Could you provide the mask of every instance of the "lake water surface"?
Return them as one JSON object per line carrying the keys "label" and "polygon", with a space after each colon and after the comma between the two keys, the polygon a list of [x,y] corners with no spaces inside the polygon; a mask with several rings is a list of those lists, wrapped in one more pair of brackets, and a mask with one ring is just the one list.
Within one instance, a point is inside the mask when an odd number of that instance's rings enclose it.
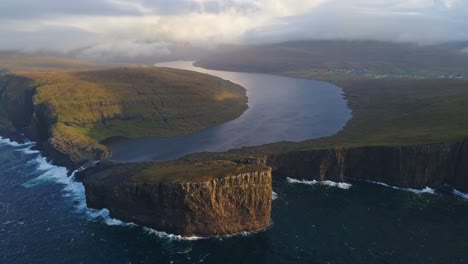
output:
{"label": "lake water surface", "polygon": [[350,118],[351,113],[343,97],[341,89],[332,84],[318,81],[292,78],[263,74],[244,73],[208,70],[193,66],[193,62],[170,62],[157,64],[157,66],[197,71],[217,76],[241,85],[247,90],[249,108],[237,119],[193,134],[169,138],[152,137],[128,139],[110,144],[113,153],[111,160],[125,162],[135,162],[155,160],[168,160],[175,159],[187,154],[204,151],[224,151],[234,148],[258,145],[282,141],[300,141],[332,135],[339,131]]}

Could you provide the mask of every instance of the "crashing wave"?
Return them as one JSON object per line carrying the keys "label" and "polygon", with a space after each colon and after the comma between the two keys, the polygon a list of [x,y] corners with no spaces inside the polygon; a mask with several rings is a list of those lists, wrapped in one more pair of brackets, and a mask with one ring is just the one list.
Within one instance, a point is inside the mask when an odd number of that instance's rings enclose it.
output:
{"label": "crashing wave", "polygon": [[287,180],[290,183],[296,183],[308,185],[323,185],[340,188],[340,189],[344,189],[346,190],[352,187],[352,184],[341,182],[335,182],[327,180],[328,181],[320,181],[314,180],[310,181],[293,179],[288,177]]}
{"label": "crashing wave", "polygon": [[278,194],[277,193],[273,191],[272,194],[272,200],[276,200],[278,198]]}
{"label": "crashing wave", "polygon": [[24,183],[22,187],[29,188],[48,182],[52,182],[64,185],[63,189],[65,197],[69,197],[73,202],[77,211],[85,214],[87,218],[93,221],[99,221],[112,226],[118,225],[125,226],[132,226],[132,223],[126,223],[110,217],[109,211],[106,209],[99,210],[88,208],[86,204],[86,201],[84,185],[80,182],[74,180],[74,175],[82,169],[75,170],[69,177],[69,172],[66,167],[57,166],[52,164],[36,150],[31,149],[37,144],[33,142],[20,143],[0,137],[0,144],[4,144],[16,148],[15,151],[21,152],[27,155],[33,155],[37,156],[27,163],[36,165],[36,170],[42,172],[39,176]]}
{"label": "crashing wave", "polygon": [[13,141],[7,138],[4,138],[0,137],[0,144],[3,144],[8,145],[14,147],[25,146],[27,144],[32,144],[29,142],[25,144],[22,144],[15,141]]}
{"label": "crashing wave", "polygon": [[390,188],[398,190],[407,191],[419,194],[425,194],[423,193],[432,194],[436,194],[435,190],[429,187],[425,187],[424,189],[403,188],[390,185],[380,182],[366,180],[365,182],[368,182],[374,184],[379,185]]}
{"label": "crashing wave", "polygon": [[460,197],[464,199],[467,199],[468,201],[468,194],[466,193],[464,193],[455,189],[453,190],[453,194]]}
{"label": "crashing wave", "polygon": [[[0,144],[5,144],[17,148],[16,150],[27,155],[33,155],[37,156],[27,163],[36,165],[36,170],[42,172],[42,174],[35,178],[30,180],[23,184],[23,187],[28,188],[33,188],[34,186],[50,182],[61,184],[63,185],[64,196],[71,199],[77,212],[84,214],[88,220],[92,221],[101,222],[110,226],[138,227],[133,223],[129,223],[110,217],[110,213],[108,209],[97,210],[97,209],[88,208],[86,202],[85,189],[83,183],[75,180],[75,174],[84,168],[80,168],[74,171],[70,175],[68,170],[64,167],[54,165],[47,161],[47,159],[40,154],[39,151],[31,150],[31,148],[35,146],[34,142],[19,143],[6,139],[0,138]],[[207,239],[210,237],[200,237],[196,236],[186,237],[167,233],[146,227],[142,227],[146,232],[148,234],[155,235],[161,238],[173,240],[194,240]],[[239,234],[233,235],[215,237],[220,239],[232,236],[245,236],[253,233],[244,232]]]}

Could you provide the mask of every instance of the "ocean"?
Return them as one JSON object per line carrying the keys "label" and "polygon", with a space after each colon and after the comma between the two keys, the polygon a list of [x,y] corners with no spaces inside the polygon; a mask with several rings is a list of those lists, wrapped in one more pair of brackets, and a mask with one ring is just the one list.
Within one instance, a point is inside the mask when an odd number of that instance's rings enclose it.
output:
{"label": "ocean", "polygon": [[73,180],[73,173],[69,173],[65,168],[51,165],[38,152],[31,149],[35,143],[20,144],[1,138],[0,143],[0,263],[224,263],[442,263],[468,263],[468,200],[460,193],[453,195],[427,189],[423,191],[397,189],[373,183],[355,182],[349,184],[328,182],[324,183],[298,181],[275,175],[272,220],[268,229],[258,233],[216,238],[183,238],[109,218],[107,210],[93,210],[86,207],[83,185]]}

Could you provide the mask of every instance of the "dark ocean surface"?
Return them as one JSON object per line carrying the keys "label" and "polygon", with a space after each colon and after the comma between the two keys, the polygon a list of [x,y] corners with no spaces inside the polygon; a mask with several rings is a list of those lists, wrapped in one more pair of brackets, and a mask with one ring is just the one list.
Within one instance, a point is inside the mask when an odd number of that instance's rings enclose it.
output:
{"label": "dark ocean surface", "polygon": [[272,225],[263,232],[230,237],[204,239],[200,238],[184,239],[110,219],[105,210],[98,211],[85,208],[83,185],[68,178],[64,168],[49,165],[37,152],[28,150],[33,144],[20,145],[0,140],[0,263],[220,263],[224,264],[253,263],[468,263],[468,201],[456,195],[436,194],[395,189],[370,183],[355,183],[351,186],[344,184],[315,184],[311,182],[297,182],[285,179],[274,181],[274,189],[277,197],[273,202]]}

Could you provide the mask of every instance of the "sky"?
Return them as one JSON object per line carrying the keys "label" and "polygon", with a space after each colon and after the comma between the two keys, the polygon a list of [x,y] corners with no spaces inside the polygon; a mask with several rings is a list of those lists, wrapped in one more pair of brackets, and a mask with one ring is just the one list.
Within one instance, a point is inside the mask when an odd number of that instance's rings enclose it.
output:
{"label": "sky", "polygon": [[468,0],[165,0],[82,0],[78,1],[56,0],[0,0],[0,49],[35,51],[75,52],[90,56],[110,56],[117,54],[133,57],[149,54],[168,54],[173,43],[203,47],[214,47],[220,44],[266,43],[307,39],[370,40],[431,44],[468,40]]}

